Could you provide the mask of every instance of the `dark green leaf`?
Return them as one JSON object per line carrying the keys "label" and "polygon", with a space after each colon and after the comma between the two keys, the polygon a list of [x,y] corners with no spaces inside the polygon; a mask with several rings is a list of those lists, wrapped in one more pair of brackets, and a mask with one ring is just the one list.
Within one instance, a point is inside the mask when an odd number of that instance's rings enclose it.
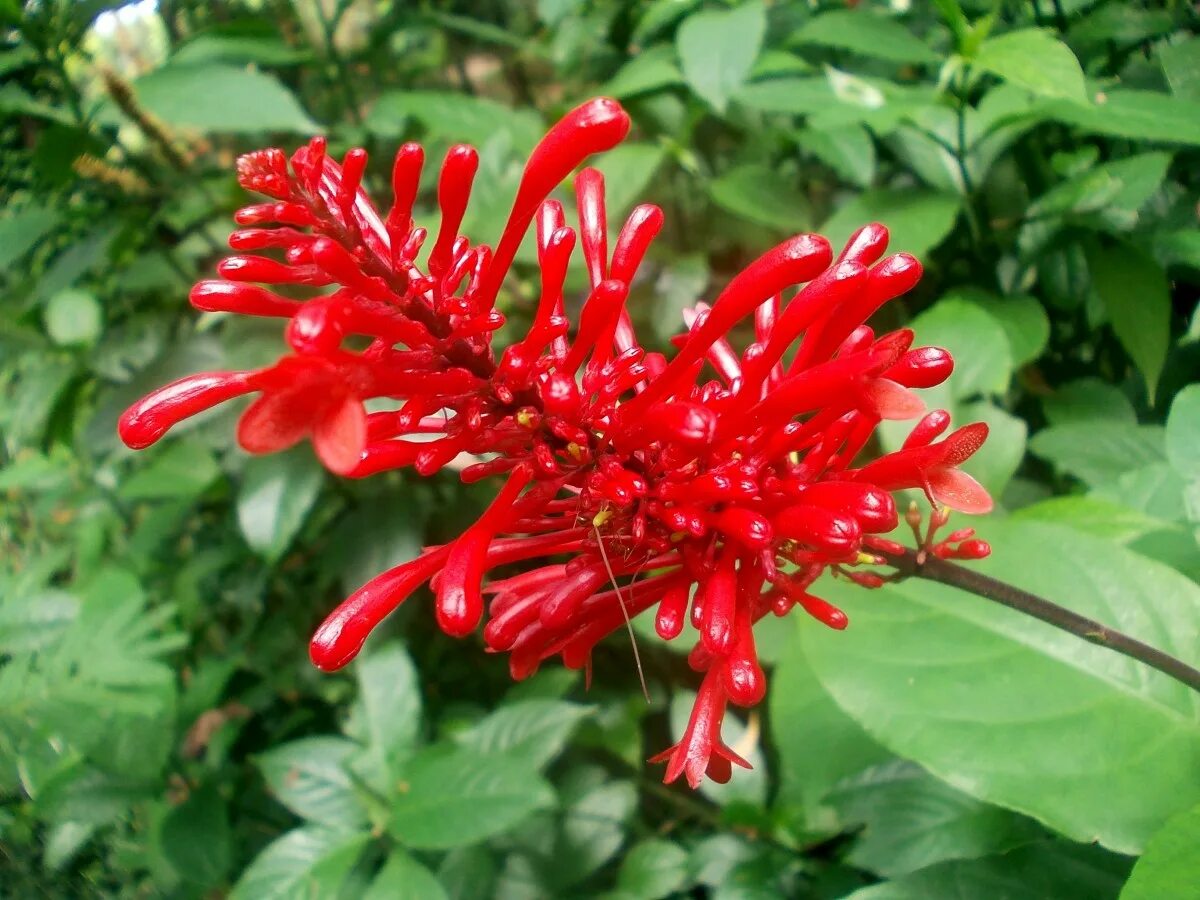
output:
{"label": "dark green leaf", "polygon": [[1152,402],[1169,347],[1171,302],[1169,284],[1165,273],[1153,259],[1132,246],[1122,244],[1090,252],[1088,260],[1094,286],[1102,300],[1115,333],[1145,379]]}
{"label": "dark green leaf", "polygon": [[728,11],[706,10],[690,15],[678,29],[676,44],[685,80],[695,93],[720,113],[724,113],[730,99],[745,84],[762,44],[766,28],[765,10],[760,2],[748,2]]}
{"label": "dark green leaf", "polygon": [[708,184],[708,190],[713,201],[724,209],[747,220],[791,233],[798,233],[811,225],[812,210],[808,202],[780,173],[765,166],[747,165],[730,169]]}
{"label": "dark green leaf", "polygon": [[55,210],[44,206],[31,205],[0,218],[0,271],[6,270],[31,250],[61,222],[61,215]]}
{"label": "dark green leaf", "polygon": [[652,0],[640,15],[632,35],[632,42],[636,45],[642,45],[675,24],[691,11],[700,5],[701,0]]}
{"label": "dark green leaf", "polygon": [[164,853],[181,878],[200,887],[213,887],[220,884],[227,874],[232,863],[232,837],[226,805],[215,786],[207,784],[191,793],[184,802],[170,811],[162,822],[160,839]]}
{"label": "dark green leaf", "polygon": [[824,13],[809,20],[789,39],[792,44],[813,44],[845,50],[863,56],[901,63],[936,63],[939,57],[924,43],[898,22],[872,10],[842,9]]}
{"label": "dark green leaf", "polygon": [[473,843],[506,831],[536,811],[554,804],[554,793],[530,762],[509,756],[486,757],[471,749],[435,747],[423,751],[408,761],[401,772],[403,782],[400,793],[393,803],[389,831],[407,846],[418,849],[446,849]]}
{"label": "dark green leaf", "polygon": [[618,873],[617,888],[637,897],[653,900],[681,891],[688,883],[689,863],[687,852],[676,843],[659,838],[648,838],[633,846],[626,856]]}

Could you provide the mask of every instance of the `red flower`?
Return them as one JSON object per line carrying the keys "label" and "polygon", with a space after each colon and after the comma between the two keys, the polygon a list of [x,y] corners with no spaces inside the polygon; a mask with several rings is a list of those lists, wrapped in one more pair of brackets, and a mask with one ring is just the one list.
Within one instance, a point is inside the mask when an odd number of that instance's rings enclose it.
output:
{"label": "red flower", "polygon": [[[728,780],[732,764],[747,765],[721,742],[720,726],[727,704],[754,706],[766,692],[753,637],[754,622],[798,607],[830,627],[845,628],[847,616],[809,591],[827,569],[874,588],[883,578],[867,568],[899,520],[890,490],[920,487],[937,503],[975,513],[991,508],[985,491],[956,467],[983,443],[987,425],[971,425],[934,444],[950,420],[941,410],[923,417],[902,450],[851,469],[881,420],[918,418],[925,410],[915,390],[948,378],[953,362],[941,348],[913,348],[909,330],[877,336],[863,321],[917,282],[922,267],[907,253],[884,258],[888,233],[881,224],[863,227],[836,258],[824,237],[793,236],[751,263],[712,303],[691,309],[671,361],[640,346],[625,307],[626,294],[664,219],[657,206],[638,206],[627,218],[610,252],[603,176],[586,168],[575,178],[579,230],[566,226],[562,205],[546,197],[587,155],[613,147],[627,132],[630,120],[615,102],[601,99],[582,105],[553,127],[529,160],[505,230],[493,250],[458,234],[478,159],[470,147],[451,147],[438,178],[441,229],[421,264],[426,232],[411,222],[423,155],[418,145],[404,145],[393,162],[393,206],[381,214],[359,187],[367,159],[358,149],[336,164],[317,138],[288,159],[275,149],[242,158],[238,178],[273,201],[242,209],[230,244],[238,251],[272,250],[277,256],[237,255],[219,265],[224,280],[202,282],[191,294],[197,308],[285,318],[292,353],[261,372],[197,375],[151,394],[122,417],[121,435],[132,446],[146,446],[185,416],[240,394],[260,393],[241,419],[239,441],[250,452],[270,452],[309,437],[329,469],[357,477],[408,465],[430,475],[464,453],[477,458],[461,472],[465,481],[503,474],[507,480],[486,512],[463,535],[373,579],[334,611],[312,638],[311,659],[327,671],[349,663],[373,628],[422,584],[432,583],[438,624],[450,635],[468,635],[482,622],[488,650],[508,653],[513,677],[525,678],[553,655],[570,667],[587,668],[595,645],[635,615],[656,607],[655,630],[670,641],[691,625],[698,637],[688,661],[704,677],[684,740],[656,759],[668,760],[667,778]],[[491,337],[504,320],[494,304],[522,238],[535,219],[541,288],[526,335],[496,355]],[[573,334],[564,315],[563,281],[577,240],[591,283]],[[987,547],[964,531],[931,550],[976,559]],[[295,301],[249,282],[337,289]],[[732,328],[752,318],[755,340],[740,353],[729,338]],[[362,403],[378,396],[402,401],[399,410],[366,414]],[[521,563],[519,573],[495,578],[493,569]]]}

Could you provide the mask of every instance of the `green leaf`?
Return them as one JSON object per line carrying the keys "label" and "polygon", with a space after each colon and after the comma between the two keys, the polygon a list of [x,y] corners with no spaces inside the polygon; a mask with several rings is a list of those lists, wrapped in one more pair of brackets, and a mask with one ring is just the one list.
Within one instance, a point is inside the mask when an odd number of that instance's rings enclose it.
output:
{"label": "green leaf", "polygon": [[1059,121],[1076,127],[1085,132],[1140,141],[1149,141],[1175,144],[1200,145],[1200,103],[1153,91],[1121,89],[1099,95],[1096,103],[1080,104],[1075,102],[1055,101],[1045,107],[1046,115]]}
{"label": "green leaf", "polygon": [[807,199],[788,182],[779,172],[761,165],[744,165],[729,169],[707,185],[712,201],[722,208],[749,221],[791,233],[802,231],[811,225],[812,211]]}
{"label": "green leaf", "polygon": [[327,561],[331,571],[339,573],[341,586],[346,593],[352,592],[380,573],[415,558],[420,552],[425,513],[413,495],[391,496],[387,504],[365,504],[349,516],[339,528]]}
{"label": "green leaf", "polygon": [[20,260],[61,223],[61,216],[57,210],[41,206],[31,205],[0,218],[0,271],[4,271]]}
{"label": "green leaf", "polygon": [[966,398],[979,394],[1001,395],[1008,390],[1014,367],[1011,344],[1003,324],[988,311],[973,292],[952,292],[914,319],[911,326],[919,342],[945,348],[951,352],[955,361],[955,368],[947,384],[954,399]]}
{"label": "green leaf", "polygon": [[146,467],[136,471],[119,487],[119,495],[127,500],[191,499],[199,495],[221,475],[220,470],[210,450],[196,440],[178,440],[169,444],[155,455]]}
{"label": "green leaf", "polygon": [[406,120],[415,119],[424,126],[427,138],[469,143],[481,147],[498,134],[509,135],[513,149],[521,153],[531,150],[543,133],[543,124],[537,115],[527,110],[516,110],[492,100],[450,92],[408,90],[389,92],[381,95],[367,116],[364,125],[370,131],[383,137],[395,138],[403,135]]}
{"label": "green leaf", "polygon": [[1200,805],[1171,818],[1162,829],[1151,838],[1144,854],[1134,867],[1129,879],[1120,895],[1121,900],[1161,900],[1168,897],[1174,900],[1195,900],[1200,897],[1200,855],[1196,852],[1200,844]]}
{"label": "green leaf", "polygon": [[347,761],[358,749],[353,742],[337,737],[320,736],[305,738],[275,746],[258,758],[258,766],[276,798],[298,816],[316,824],[343,831],[350,831],[366,824],[366,816],[346,767]]}
{"label": "green leaf", "polygon": [[819,128],[811,125],[796,134],[797,141],[801,147],[811,153],[849,182],[860,187],[868,187],[874,178],[876,163],[875,145],[868,130],[863,125],[852,123]]}
{"label": "green leaf", "polygon": [[766,27],[766,14],[761,2],[747,2],[727,11],[705,10],[689,16],[678,29],[676,43],[685,81],[698,96],[709,104],[719,113],[724,114],[730,99],[746,82],[762,45]]}
{"label": "green leaf", "polygon": [[361,900],[447,900],[447,893],[433,873],[403,850],[397,849],[392,851],[383,867],[373,879],[369,888],[362,896]]}
{"label": "green leaf", "polygon": [[826,795],[835,784],[889,758],[890,754],[876,743],[859,725],[838,707],[816,678],[806,658],[797,629],[787,645],[775,671],[774,682],[787,688],[768,692],[769,719],[773,741],[779,755],[779,803],[804,806],[810,827],[837,827],[827,809],[823,819],[817,817]]}
{"label": "green leaf", "polygon": [[891,235],[889,252],[906,251],[922,258],[951,233],[959,211],[959,198],[954,195],[913,188],[879,189],[866,191],[844,204],[820,227],[835,247],[841,247],[851,234],[863,225],[876,221],[886,223]]}
{"label": "green leaf", "polygon": [[251,862],[229,894],[229,900],[311,900],[315,897],[335,897],[369,839],[367,833],[347,834],[314,827],[305,827],[288,832],[270,844]]}
{"label": "green leaf", "polygon": [[290,46],[284,42],[279,34],[266,31],[242,31],[231,28],[226,30],[214,29],[200,33],[188,39],[173,52],[171,60],[172,65],[194,65],[220,63],[243,64],[278,67],[296,65],[310,61],[312,57],[311,52]]}
{"label": "green leaf", "polygon": [[827,796],[827,802],[837,811],[843,824],[866,826],[845,859],[855,866],[891,879],[949,859],[969,859],[1005,851],[1042,837],[1046,833],[1032,821],[1003,809],[982,803],[941,782],[911,762],[895,760],[874,767],[837,785]]}
{"label": "green leaf", "polygon": [[1092,486],[1104,485],[1120,474],[1165,459],[1164,429],[1157,426],[1143,426],[1108,420],[1087,421],[1083,420],[1049,427],[1035,434],[1029,443],[1031,452],[1049,460],[1058,468]]}
{"label": "green leaf", "polygon": [[271,562],[279,560],[291,544],[316,500],[324,479],[324,471],[309,448],[303,445],[282,453],[253,458],[247,462],[237,498],[237,518],[242,535],[253,550]]}
{"label": "green leaf", "polygon": [[45,308],[44,315],[46,330],[51,339],[60,346],[94,345],[103,330],[103,311],[95,296],[90,292],[68,287],[54,294]]}
{"label": "green leaf", "polygon": [[824,13],[807,21],[790,39],[791,44],[812,44],[846,50],[859,55],[899,63],[935,63],[939,61],[938,55],[900,23],[895,20],[869,10],[843,9]]}
{"label": "green leaf", "polygon": [[504,832],[538,810],[554,804],[554,793],[530,762],[506,755],[487,757],[467,748],[433,747],[420,752],[406,763],[401,774],[404,784],[393,802],[389,831],[408,847],[419,849],[446,849],[473,843]]}
{"label": "green leaf", "polygon": [[1084,76],[1078,60],[1069,48],[1049,32],[1038,29],[1021,29],[986,40],[981,44],[973,61],[976,65],[1008,82],[1042,96],[1086,101]]}
{"label": "green leaf", "polygon": [[1050,335],[1050,322],[1043,306],[1036,298],[1026,295],[1002,297],[981,292],[970,297],[971,301],[983,308],[1002,326],[1009,341],[1013,367],[1017,368],[1038,358],[1048,344]]}
{"label": "green leaf", "polygon": [[360,691],[346,728],[347,734],[381,753],[389,760],[402,759],[416,747],[420,732],[422,704],[419,679],[408,652],[402,644],[392,641],[359,656],[353,666]]}
{"label": "green leaf", "polygon": [[1097,496],[1066,496],[1050,498],[1020,509],[1013,513],[1013,520],[1034,521],[1063,525],[1114,542],[1125,543],[1163,527],[1163,521],[1147,515],[1143,512]]}
{"label": "green leaf", "polygon": [[649,48],[633,56],[619,69],[600,91],[603,95],[621,99],[625,99],[653,92],[683,84],[683,75],[678,65],[674,46],[670,44],[661,44]]}
{"label": "green leaf", "polygon": [[475,898],[493,896],[492,889],[496,874],[496,864],[490,851],[486,846],[478,845],[453,849],[443,857],[438,870],[438,877],[450,900],[475,900]]}
{"label": "green leaf", "polygon": [[947,862],[913,873],[902,878],[859,890],[846,896],[846,900],[974,900],[978,898],[1002,898],[1011,900],[1115,900],[1128,867],[1127,861],[1092,847],[1047,842],[1017,849],[1005,855],[973,860]]}
{"label": "green leaf", "polygon": [[642,201],[645,190],[651,183],[666,154],[662,146],[648,143],[630,142],[621,145],[595,158],[590,164],[605,175],[606,197],[606,209],[610,222],[618,227],[635,204]]}
{"label": "green leaf", "polygon": [[1169,347],[1171,302],[1169,284],[1165,273],[1155,261],[1140,250],[1128,245],[1121,244],[1088,253],[1088,262],[1094,287],[1104,303],[1115,334],[1146,380],[1149,397],[1153,401]]}
{"label": "green leaf", "polygon": [[1200,39],[1194,36],[1183,41],[1171,44],[1161,43],[1157,51],[1157,55],[1172,93],[1179,98],[1191,101],[1200,101]]}
{"label": "green leaf", "polygon": [[639,793],[630,781],[613,781],[607,773],[597,768],[584,768],[572,771],[564,781],[562,792],[563,816],[557,829],[552,863],[548,871],[554,884],[561,889],[578,883],[615,856],[625,840],[632,819],[637,811]]}
{"label": "green leaf", "polygon": [[[294,95],[273,76],[253,69],[213,62],[192,64],[171,63],[135,80],[134,89],[138,102],[148,111],[170,126],[194,129],[213,134],[270,132],[315,133],[321,129],[301,107]],[[111,121],[116,114],[114,110],[108,117]]]}
{"label": "green leaf", "polygon": [[698,6],[702,0],[652,0],[645,7],[634,28],[631,40],[634,45],[643,45],[652,38],[669,28]]}
{"label": "green leaf", "polygon": [[1181,475],[1190,480],[1200,479],[1200,384],[1192,384],[1185,387],[1175,396],[1170,409],[1166,426],[1166,452],[1168,460]]}
{"label": "green leaf", "polygon": [[232,837],[226,805],[215,786],[209,783],[192,792],[183,803],[171,809],[162,822],[159,839],[165,855],[175,870],[184,881],[203,887],[213,887],[219,885],[228,873],[232,863]]}
{"label": "green leaf", "polygon": [[459,743],[487,758],[493,758],[500,753],[526,761],[540,770],[560,753],[577,725],[592,712],[591,708],[558,700],[530,699],[506,705],[492,713],[471,729],[458,736]]}
{"label": "green leaf", "polygon": [[1042,400],[1043,410],[1051,425],[1056,425],[1100,419],[1105,419],[1136,425],[1136,413],[1130,401],[1120,389],[1097,378],[1081,378],[1060,386]]}
{"label": "green leaf", "polygon": [[[832,633],[815,625],[805,630],[805,648],[816,675],[839,704],[886,747],[974,797],[1028,814],[1075,840],[1097,841],[1119,852],[1138,852],[1166,818],[1200,799],[1200,784],[1193,776],[1200,758],[1200,698],[1182,685],[1136,662],[1004,607],[939,584],[910,581],[865,594],[841,582],[817,584],[815,592],[846,608],[851,624],[844,633]],[[970,566],[1122,630],[1194,665],[1200,617],[1200,588],[1173,570],[1110,543],[1074,531],[1036,523],[994,521],[978,529],[993,548],[992,556]]]}
{"label": "green leaf", "polygon": [[646,900],[656,900],[684,889],[688,882],[689,864],[687,852],[676,843],[660,838],[647,838],[631,848],[623,861],[617,877],[617,889]]}

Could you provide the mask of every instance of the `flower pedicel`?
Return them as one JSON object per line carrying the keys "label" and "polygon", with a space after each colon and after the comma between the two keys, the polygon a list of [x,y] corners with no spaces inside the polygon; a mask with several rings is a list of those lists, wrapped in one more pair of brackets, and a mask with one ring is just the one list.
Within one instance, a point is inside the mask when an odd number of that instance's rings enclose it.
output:
{"label": "flower pedicel", "polygon": [[[609,248],[603,176],[585,168],[574,178],[579,228],[566,226],[562,205],[547,197],[586,157],[615,147],[629,131],[629,117],[615,101],[595,98],[570,112],[540,141],[525,169],[507,225],[493,249],[458,233],[478,165],[477,152],[462,144],[449,149],[436,183],[442,223],[420,265],[429,234],[411,220],[424,158],[421,146],[406,143],[394,157],[391,207],[382,215],[360,187],[367,160],[359,148],[334,161],[318,137],[288,158],[276,148],[240,158],[239,183],[270,201],[241,209],[218,280],[201,281],[190,294],[196,308],[286,319],[287,356],[261,371],[197,373],[151,393],[121,416],[120,435],[131,448],[148,447],[178,421],[225,400],[255,393],[238,426],[238,441],[250,453],[278,452],[308,437],[327,468],[352,478],[408,466],[427,477],[468,453],[462,480],[502,479],[492,505],[458,539],[375,577],[334,610],[316,632],[309,651],[316,666],[333,671],[352,660],[373,628],[424,583],[432,585],[439,627],[463,637],[481,625],[488,650],[508,653],[513,677],[526,678],[552,655],[571,668],[588,668],[593,647],[633,616],[652,610],[660,637],[696,636],[688,662],[703,678],[681,743],[654,758],[667,763],[666,780],[728,780],[732,764],[749,765],[721,742],[721,722],[729,702],[745,708],[761,702],[766,687],[752,628],[765,615],[783,616],[796,607],[833,628],[845,628],[846,615],[809,591],[822,572],[831,569],[869,588],[883,584],[874,550],[898,546],[880,536],[899,524],[892,491],[917,487],[939,506],[980,514],[992,508],[984,488],[956,467],[982,446],[988,426],[978,422],[949,433],[945,411],[926,412],[915,390],[944,382],[954,363],[945,349],[912,346],[913,332],[904,329],[878,336],[864,323],[881,305],[914,287],[921,264],[907,253],[885,256],[888,231],[879,223],[862,227],[836,255],[824,237],[801,233],[770,249],[734,278],[711,304],[689,310],[672,360],[640,346],[625,305],[631,283],[664,219],[653,204],[634,208]],[[526,336],[501,350],[491,340],[504,320],[495,302],[523,237],[535,228],[541,292]],[[856,458],[882,419],[917,419],[904,448],[855,467]],[[578,242],[591,284],[574,329],[564,315],[563,281]],[[936,546],[938,555],[979,558],[987,546],[962,530]],[[727,338],[732,328],[752,318],[755,340],[740,354]],[[260,285],[312,286],[314,295],[303,302],[276,294]],[[396,411],[367,413],[363,401],[383,397],[403,401]],[[493,569],[514,564],[520,574],[491,578]],[[346,349],[349,337],[370,339],[364,350]]]}

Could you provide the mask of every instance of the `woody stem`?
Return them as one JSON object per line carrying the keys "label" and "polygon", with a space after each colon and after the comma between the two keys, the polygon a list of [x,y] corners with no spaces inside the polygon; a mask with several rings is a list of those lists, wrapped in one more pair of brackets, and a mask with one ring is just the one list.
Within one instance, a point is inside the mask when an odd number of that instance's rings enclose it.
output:
{"label": "woody stem", "polygon": [[902,554],[882,552],[901,577],[918,577],[959,588],[1033,617],[1094,644],[1108,648],[1157,670],[1200,693],[1200,671],[1172,656],[1117,630],[1071,611],[1048,600],[973,570],[924,553],[907,550]]}

